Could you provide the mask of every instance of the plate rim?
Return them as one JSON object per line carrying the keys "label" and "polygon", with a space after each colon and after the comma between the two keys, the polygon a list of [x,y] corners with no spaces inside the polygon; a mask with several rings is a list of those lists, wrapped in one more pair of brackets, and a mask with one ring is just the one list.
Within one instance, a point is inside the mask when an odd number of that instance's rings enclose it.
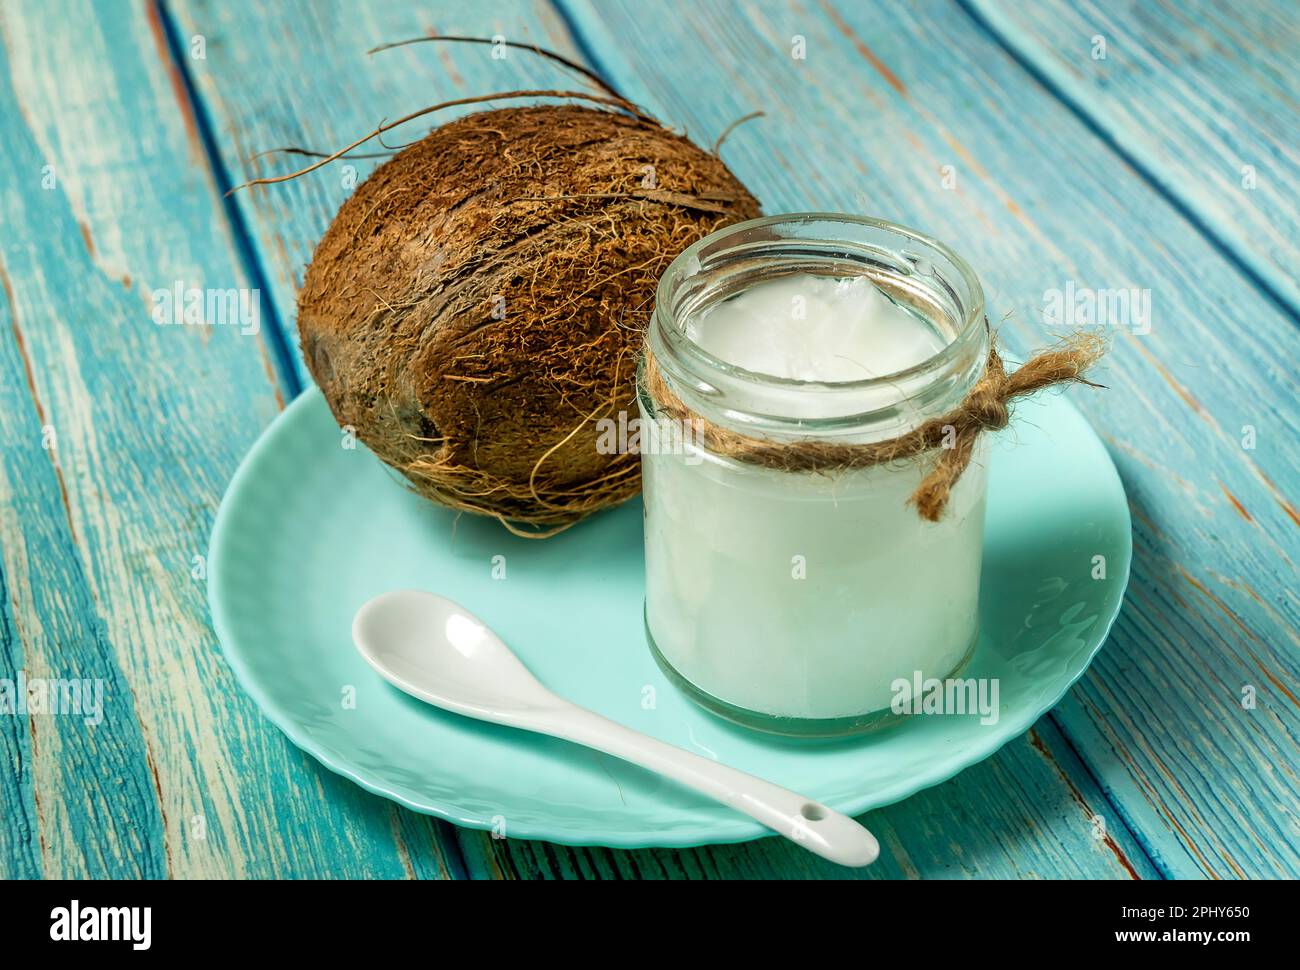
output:
{"label": "plate rim", "polygon": [[[207,550],[209,615],[222,652],[240,685],[262,712],[295,746],[327,768],[367,791],[415,811],[467,828],[489,832],[492,821],[467,817],[441,803],[415,801],[365,771],[354,768],[313,737],[267,693],[231,644],[236,640],[221,592],[220,571],[214,567],[227,540],[229,519],[260,457],[294,420],[317,401],[328,408],[321,391],[311,384],[287,405],[261,433],[240,462],[223,495],[210,534]],[[991,757],[1006,744],[1022,736],[1043,716],[1052,710],[1084,675],[1110,635],[1121,612],[1131,573],[1133,544],[1131,514],[1126,500],[1122,506],[1124,522],[1123,569],[1115,606],[1078,670],[1057,693],[1030,714],[1013,719],[1008,729],[991,735],[987,743],[973,745],[932,771],[915,773],[907,782],[850,799],[829,799],[830,807],[852,817],[892,805],[949,780],[962,771]],[[566,826],[551,828],[539,824],[510,823],[507,838],[543,841],[569,846],[621,849],[690,848],[715,844],[734,844],[778,835],[756,821],[738,815],[734,820],[682,826],[648,832],[618,831],[597,826],[579,833]],[[1059,402],[1077,416],[1097,441],[1122,496],[1128,495],[1109,451],[1089,421],[1072,402],[1060,397]]]}

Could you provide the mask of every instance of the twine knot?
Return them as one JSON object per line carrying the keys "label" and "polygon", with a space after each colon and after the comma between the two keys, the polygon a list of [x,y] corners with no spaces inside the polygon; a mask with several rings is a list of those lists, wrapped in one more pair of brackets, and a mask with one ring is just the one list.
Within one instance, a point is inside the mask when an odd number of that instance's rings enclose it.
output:
{"label": "twine knot", "polygon": [[1081,375],[1105,353],[1105,342],[1096,334],[1078,333],[1062,341],[1058,347],[1037,353],[1009,375],[992,338],[984,372],[961,404],[947,414],[929,421],[895,439],[860,444],[838,444],[810,438],[787,442],[752,437],[715,424],[692,412],[665,383],[653,354],[646,348],[644,379],[658,410],[673,420],[694,422],[704,447],[716,454],[748,463],[791,472],[861,468],[909,459],[931,452],[939,452],[933,466],[909,499],[921,517],[934,523],[942,517],[953,488],[970,463],[978,437],[984,430],[998,431],[1009,425],[1011,401],[1049,386],[1074,382],[1100,387]]}
{"label": "twine knot", "polygon": [[1010,413],[1006,398],[1001,397],[1005,384],[996,388],[990,387],[986,388],[976,387],[964,403],[969,422],[976,427],[976,434],[980,430],[998,431],[1009,425]]}

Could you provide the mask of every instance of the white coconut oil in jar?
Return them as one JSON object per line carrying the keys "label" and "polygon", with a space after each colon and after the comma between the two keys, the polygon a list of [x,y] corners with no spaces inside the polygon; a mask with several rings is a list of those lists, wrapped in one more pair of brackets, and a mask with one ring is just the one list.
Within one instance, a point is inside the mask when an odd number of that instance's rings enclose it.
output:
{"label": "white coconut oil in jar", "polygon": [[[949,677],[964,664],[976,642],[986,480],[985,446],[979,445],[938,523],[924,520],[907,502],[933,464],[931,455],[866,467],[793,472],[712,453],[698,437],[698,426],[667,430],[642,368],[640,404],[644,424],[660,423],[653,439],[643,434],[647,632],[655,657],[672,680],[705,708],[748,726],[785,734],[828,736],[858,731],[887,719],[903,682]],[[647,343],[663,385],[694,415],[721,428],[773,442],[870,443],[893,439],[959,406],[984,371],[989,339],[980,286],[971,269],[945,246],[903,227],[868,219],[825,214],[798,214],[751,221],[720,231],[684,251],[662,278]]]}

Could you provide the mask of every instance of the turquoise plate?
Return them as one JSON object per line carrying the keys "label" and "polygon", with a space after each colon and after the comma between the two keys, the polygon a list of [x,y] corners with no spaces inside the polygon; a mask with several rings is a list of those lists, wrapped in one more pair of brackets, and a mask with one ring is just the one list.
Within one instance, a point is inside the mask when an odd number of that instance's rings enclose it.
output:
{"label": "turquoise plate", "polygon": [[[513,538],[498,523],[433,507],[404,488],[400,479],[360,445],[349,451],[318,390],[302,394],[262,436],[231,482],[214,526],[209,559],[210,604],[216,631],[243,687],[292,741],[341,775],[415,810],[514,837],[632,848],[740,841],[771,834],[755,822],[638,768],[572,744],[463,718],[425,706],[390,688],[358,657],[349,638],[353,613],[365,600],[388,589],[425,588],[454,598],[495,628],[543,682],[563,696],[646,733],[789,787],[852,815],[888,804],[947,779],[1027,730],[1081,676],[1114,622],[1127,580],[1132,547],[1124,489],[1103,446],[1081,415],[1059,395],[1019,404],[1014,430],[999,437],[991,469],[982,602],[982,635],[967,676],[1000,678],[1000,717],[984,727],[977,716],[917,716],[854,741],[796,742],[753,734],[698,709],[665,681],[645,644],[642,621],[643,574],[640,502],[630,502],[546,541]],[[1096,556],[1105,556],[1106,579],[1093,579]]]}

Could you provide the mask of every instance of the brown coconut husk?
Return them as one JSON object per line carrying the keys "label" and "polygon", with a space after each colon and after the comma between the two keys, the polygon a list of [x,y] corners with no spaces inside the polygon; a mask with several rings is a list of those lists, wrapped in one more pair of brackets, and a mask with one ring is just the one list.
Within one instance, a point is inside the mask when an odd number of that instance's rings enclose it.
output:
{"label": "brown coconut husk", "polygon": [[520,534],[547,535],[640,491],[639,456],[597,452],[597,421],[634,408],[636,362],[658,277],[684,248],[713,231],[760,214],[759,204],[719,159],[641,113],[555,105],[503,109],[473,114],[438,128],[382,165],[347,199],[316,250],[299,297],[298,321],[304,358],[336,417],[425,496],[445,506],[496,517]]}

